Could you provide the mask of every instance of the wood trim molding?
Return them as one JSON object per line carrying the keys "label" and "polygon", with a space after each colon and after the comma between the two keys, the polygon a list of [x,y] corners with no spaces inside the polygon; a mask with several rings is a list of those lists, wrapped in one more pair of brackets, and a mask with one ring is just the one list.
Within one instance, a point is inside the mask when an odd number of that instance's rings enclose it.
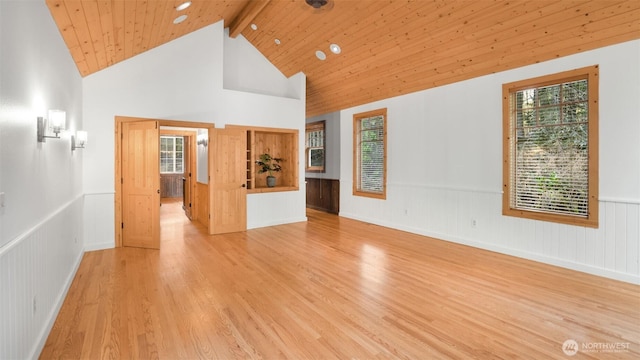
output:
{"label": "wood trim molding", "polygon": [[197,131],[177,130],[160,129],[160,134],[161,136],[165,135],[174,136],[190,136],[194,137],[197,136]]}
{"label": "wood trim molding", "polygon": [[171,127],[194,128],[215,128],[215,123],[198,122],[194,122],[178,120],[164,120],[158,119],[159,125],[162,127]]}
{"label": "wood trim molding", "polygon": [[234,18],[231,22],[229,26],[229,38],[236,38],[258,15],[266,6],[271,0],[249,0],[247,4],[243,8],[240,12],[240,14]]}
{"label": "wood trim molding", "polygon": [[[503,127],[502,142],[503,150],[502,161],[503,181],[502,214],[506,216],[511,216],[543,221],[595,228],[599,228],[599,181],[598,177],[599,165],[598,151],[599,127],[599,65],[585,67],[504,84],[502,86],[502,101]],[[512,94],[520,90],[568,82],[583,79],[588,81],[588,155],[588,202],[587,217],[582,217],[542,210],[538,211],[531,211],[512,207],[511,202],[512,193],[511,176],[515,170],[511,160],[512,156],[511,141],[513,134],[510,104]]]}
{"label": "wood trim molding", "polygon": [[[353,149],[352,184],[352,194],[355,196],[360,196],[379,199],[386,200],[387,178],[387,150],[388,146],[387,139],[388,119],[387,114],[387,108],[383,108],[356,114],[353,115],[353,125],[352,129],[353,135]],[[358,168],[360,165],[357,160],[358,156],[358,138],[359,132],[358,127],[360,120],[367,118],[375,116],[383,116],[384,120],[383,125],[383,142],[384,146],[383,161],[383,189],[381,193],[376,193],[363,191],[358,188]]]}
{"label": "wood trim molding", "polygon": [[298,129],[281,128],[269,127],[250,126],[240,125],[226,125],[225,128],[236,129],[234,128],[254,131],[263,132],[286,133],[299,133]]}

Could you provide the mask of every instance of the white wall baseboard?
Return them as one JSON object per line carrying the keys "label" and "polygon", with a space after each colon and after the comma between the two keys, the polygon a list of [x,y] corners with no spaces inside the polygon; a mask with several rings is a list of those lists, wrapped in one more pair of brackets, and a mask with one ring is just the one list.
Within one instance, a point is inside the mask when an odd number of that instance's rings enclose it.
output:
{"label": "white wall baseboard", "polygon": [[376,219],[363,217],[356,214],[340,212],[340,216],[352,219],[408,232],[424,236],[490,251],[547,264],[598,276],[635,284],[640,285],[640,276],[632,274],[623,273],[613,270],[553,257],[547,256],[543,254],[539,254],[482,242],[466,237],[453,237],[443,233],[428,231],[424,229],[408,226],[404,226]]}

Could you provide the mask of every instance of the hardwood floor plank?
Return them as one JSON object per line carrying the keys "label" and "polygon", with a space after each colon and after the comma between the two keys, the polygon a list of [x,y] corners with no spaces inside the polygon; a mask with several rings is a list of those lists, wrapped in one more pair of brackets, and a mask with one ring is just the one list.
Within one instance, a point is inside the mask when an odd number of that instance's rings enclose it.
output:
{"label": "hardwood floor plank", "polygon": [[[255,229],[240,233],[209,236],[201,225],[189,222],[182,212],[179,201],[167,201],[162,206],[161,250],[122,248],[86,253],[40,358],[115,359],[390,359],[459,359],[464,358],[521,359],[567,359],[561,348],[565,340],[573,339],[582,347],[575,358],[610,359],[640,358],[640,286],[625,283],[377,226],[310,210],[307,222]],[[616,353],[592,348],[609,344],[621,347]]]}

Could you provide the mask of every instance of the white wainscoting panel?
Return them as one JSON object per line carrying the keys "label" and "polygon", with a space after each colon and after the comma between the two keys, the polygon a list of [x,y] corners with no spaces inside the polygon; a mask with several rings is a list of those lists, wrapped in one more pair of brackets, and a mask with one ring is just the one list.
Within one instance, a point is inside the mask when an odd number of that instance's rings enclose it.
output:
{"label": "white wainscoting panel", "polygon": [[255,193],[247,195],[247,229],[257,228],[297,222],[307,221],[305,210],[305,205],[306,197],[305,188],[301,186],[301,190],[291,191],[275,192]]}
{"label": "white wainscoting panel", "polygon": [[599,229],[596,229],[503,216],[501,208],[502,195],[500,191],[488,189],[463,189],[404,183],[389,183],[387,190],[387,201],[351,196],[351,183],[343,182],[340,216],[347,217],[445,240],[511,255],[623,281],[640,284],[640,200],[600,199]]}
{"label": "white wainscoting panel", "polygon": [[115,247],[115,217],[114,208],[115,192],[107,192],[105,193],[91,193],[85,194],[84,217],[84,237],[85,241],[84,246],[85,251],[90,251],[106,249],[110,249]]}
{"label": "white wainscoting panel", "polygon": [[83,254],[82,221],[83,195],[68,203],[37,225],[0,249],[0,359],[32,359],[38,357],[72,281]]}

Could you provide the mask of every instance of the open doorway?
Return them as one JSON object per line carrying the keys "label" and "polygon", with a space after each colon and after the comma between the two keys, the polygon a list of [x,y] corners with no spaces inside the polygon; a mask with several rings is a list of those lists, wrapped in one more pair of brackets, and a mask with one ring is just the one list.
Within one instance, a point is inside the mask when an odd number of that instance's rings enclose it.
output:
{"label": "open doorway", "polygon": [[[198,172],[203,170],[198,168],[197,163],[198,154],[196,147],[196,139],[198,132],[187,128],[161,127],[159,140],[160,184],[161,204],[169,203],[174,204],[180,201],[184,216],[191,220],[197,220],[197,215],[194,210],[196,205],[197,200],[194,195],[196,191],[196,181]],[[161,212],[161,219],[162,221],[163,212]]]}
{"label": "open doorway", "polygon": [[[211,199],[208,183],[210,169],[209,165],[208,134],[214,128],[214,124],[115,116],[116,137],[115,156],[116,161],[115,182],[115,217],[116,247],[132,246],[158,249],[160,245],[160,210],[161,188],[160,183],[161,173],[160,169],[161,157],[161,131],[168,137],[173,136],[172,150],[174,157],[170,165],[173,173],[178,174],[177,186],[180,190],[180,200],[186,218],[199,221],[209,228],[209,211]],[[175,157],[177,148],[183,151],[178,162]],[[199,162],[206,165],[197,170]],[[204,142],[198,141],[199,132]],[[141,240],[132,241],[132,235]],[[204,184],[200,183],[200,179],[204,179]],[[203,147],[202,151],[196,147]]]}

